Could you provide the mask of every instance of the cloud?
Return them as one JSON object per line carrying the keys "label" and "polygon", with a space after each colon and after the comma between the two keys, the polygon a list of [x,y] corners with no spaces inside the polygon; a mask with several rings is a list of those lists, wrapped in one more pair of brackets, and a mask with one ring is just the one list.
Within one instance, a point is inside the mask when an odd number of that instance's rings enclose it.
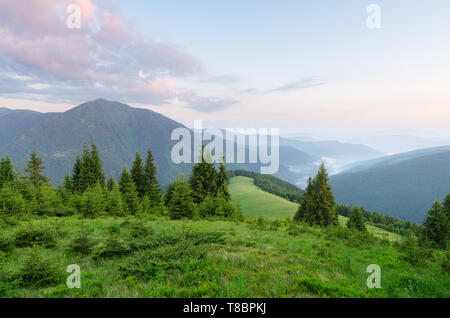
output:
{"label": "cloud", "polygon": [[229,98],[225,98],[208,96],[208,97],[203,96],[199,96],[195,93],[191,91],[187,92],[183,92],[178,96],[179,101],[186,103],[186,107],[193,109],[199,112],[205,113],[209,113],[216,112],[226,109],[235,105],[239,102],[235,99]]}
{"label": "cloud", "polygon": [[[123,19],[114,7],[106,7],[91,0],[28,0],[26,5],[19,1],[0,0],[0,72],[7,75],[0,76],[0,91],[5,96],[22,98],[28,94],[38,94],[44,100],[62,100],[70,102],[77,102],[96,97],[117,98],[130,102],[139,102],[151,104],[163,104],[169,99],[176,97],[175,78],[198,74],[202,71],[201,62],[178,45],[156,41],[146,37],[141,33],[137,24]],[[79,4],[81,9],[81,29],[71,29],[66,26],[66,7],[74,2]]]}
{"label": "cloud", "polygon": [[235,77],[227,75],[219,75],[221,76],[216,76],[210,77],[207,79],[199,81],[201,83],[209,83],[226,84],[230,84],[235,83],[239,81],[239,79]]}
{"label": "cloud", "polygon": [[324,83],[313,77],[309,77],[311,78],[305,78],[279,87],[268,91],[268,92],[281,91],[286,91],[304,89],[316,86],[323,85]]}

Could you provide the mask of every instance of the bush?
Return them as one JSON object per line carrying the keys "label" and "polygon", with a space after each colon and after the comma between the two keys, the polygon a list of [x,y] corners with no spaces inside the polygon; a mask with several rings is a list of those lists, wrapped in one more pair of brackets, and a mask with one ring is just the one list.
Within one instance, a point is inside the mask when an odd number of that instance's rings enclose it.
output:
{"label": "bush", "polygon": [[7,252],[11,251],[14,247],[14,240],[8,236],[0,233],[0,252]]}
{"label": "bush", "polygon": [[131,252],[131,248],[121,239],[119,238],[118,229],[112,228],[108,231],[110,232],[105,242],[99,244],[96,249],[94,256],[94,258],[98,259],[103,258],[109,258],[119,256],[123,256],[128,254]]}
{"label": "bush", "polygon": [[55,285],[62,282],[64,276],[62,271],[58,269],[54,262],[44,259],[39,250],[39,246],[35,246],[29,250],[28,254],[23,266],[20,270],[18,277],[20,278],[23,285],[30,285],[42,287],[46,286]]}
{"label": "bush", "polygon": [[184,273],[189,267],[202,261],[206,255],[206,249],[197,247],[191,242],[185,240],[173,245],[166,245],[154,250],[146,250],[137,252],[134,256],[119,264],[119,270],[123,276],[136,276],[143,279],[148,280],[153,278],[160,274],[165,275],[175,272]]}
{"label": "bush", "polygon": [[94,241],[89,238],[86,234],[86,233],[81,232],[79,236],[72,240],[69,246],[69,249],[73,252],[78,254],[87,255],[91,253],[92,249],[95,244]]}
{"label": "bush", "polygon": [[340,226],[333,226],[328,228],[327,229],[326,234],[326,238],[333,241],[337,239],[342,240],[349,246],[354,247],[358,247],[364,244],[373,244],[377,239],[371,234],[367,232],[361,232],[361,231]]}
{"label": "bush", "polygon": [[50,229],[44,228],[35,228],[31,223],[27,226],[23,226],[18,232],[16,232],[14,241],[17,247],[31,247],[35,245],[41,245],[45,247],[52,247],[56,246],[56,239],[54,233]]}
{"label": "bush", "polygon": [[231,202],[220,196],[216,197],[208,196],[197,206],[199,216],[202,217],[215,216],[229,218],[235,217],[239,217],[240,212],[235,205]]}

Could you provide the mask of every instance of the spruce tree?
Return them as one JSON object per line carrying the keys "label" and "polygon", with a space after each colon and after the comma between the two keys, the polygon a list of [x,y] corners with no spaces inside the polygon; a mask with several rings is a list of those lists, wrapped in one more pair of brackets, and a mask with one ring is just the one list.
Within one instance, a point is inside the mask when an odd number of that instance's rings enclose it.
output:
{"label": "spruce tree", "polygon": [[156,167],[154,161],[153,155],[151,149],[148,149],[147,153],[147,157],[145,167],[145,193],[149,196],[151,206],[158,206],[161,201],[161,194],[156,175],[157,173]]}
{"label": "spruce tree", "polygon": [[217,193],[218,196],[222,196],[225,200],[230,201],[231,201],[231,196],[228,190],[228,186],[229,176],[227,171],[226,170],[226,166],[221,162],[219,167],[219,171],[217,175],[217,179],[216,183]]}
{"label": "spruce tree", "polygon": [[91,145],[90,162],[91,166],[90,168],[94,185],[97,181],[101,186],[103,189],[105,186],[105,177],[103,172],[102,163],[96,146],[93,142]]}
{"label": "spruce tree", "polygon": [[81,164],[81,160],[79,156],[77,156],[75,163],[73,167],[72,176],[72,182],[73,192],[80,192],[80,182]]}
{"label": "spruce tree", "polygon": [[314,179],[309,178],[307,188],[297,212],[293,219],[297,221],[301,220],[313,225],[326,226],[338,224],[338,215],[336,211],[336,205],[334,201],[334,197],[331,190],[331,187],[328,183],[328,175],[323,162],[317,174]]}
{"label": "spruce tree", "polygon": [[5,158],[1,157],[0,164],[0,188],[2,188],[5,184],[14,180],[15,178],[15,174],[14,172],[12,163],[9,157],[8,156]]}
{"label": "spruce tree", "polygon": [[354,208],[353,206],[353,208],[348,221],[347,222],[347,227],[350,228],[354,228],[362,232],[366,232],[366,227],[364,223],[363,215],[360,207],[356,205]]}
{"label": "spruce tree", "polygon": [[140,198],[141,198],[147,193],[146,184],[145,170],[139,153],[137,152],[136,151],[135,159],[133,162],[132,167],[130,173],[131,173],[131,177],[136,187],[136,189]]}
{"label": "spruce tree", "polygon": [[446,213],[443,207],[439,201],[435,201],[433,205],[426,215],[423,225],[420,238],[422,245],[427,245],[428,242],[433,246],[439,248],[445,248],[448,240],[448,221]]}
{"label": "spruce tree", "polygon": [[107,188],[109,192],[110,190],[110,192],[116,187],[116,183],[114,179],[111,174],[107,182]]}
{"label": "spruce tree", "polygon": [[171,219],[192,218],[194,213],[195,205],[193,201],[190,188],[185,180],[180,179],[174,182],[173,187],[168,205],[170,215]]}
{"label": "spruce tree", "polygon": [[134,214],[138,211],[138,197],[135,185],[130,176],[126,168],[127,167],[123,167],[122,173],[120,177],[119,184],[119,189],[122,195],[122,198],[129,213]]}
{"label": "spruce tree", "polygon": [[65,190],[69,192],[73,192],[74,187],[73,186],[72,177],[71,179],[70,175],[66,175],[64,181],[63,186]]}
{"label": "spruce tree", "polygon": [[25,169],[25,173],[27,173],[28,180],[29,180],[34,187],[36,187],[40,186],[45,183],[48,182],[48,179],[42,172],[45,168],[43,161],[37,154],[35,151],[32,151],[30,158]]}
{"label": "spruce tree", "polygon": [[216,196],[217,192],[217,172],[209,154],[204,154],[204,146],[203,144],[200,156],[200,162],[195,164],[192,170],[192,174],[189,181],[192,191],[193,198],[195,203],[200,203],[209,195]]}
{"label": "spruce tree", "polygon": [[95,183],[95,179],[92,173],[91,165],[91,157],[87,143],[84,143],[83,148],[83,152],[81,158],[80,170],[78,184],[78,190],[81,192],[87,191],[86,190]]}

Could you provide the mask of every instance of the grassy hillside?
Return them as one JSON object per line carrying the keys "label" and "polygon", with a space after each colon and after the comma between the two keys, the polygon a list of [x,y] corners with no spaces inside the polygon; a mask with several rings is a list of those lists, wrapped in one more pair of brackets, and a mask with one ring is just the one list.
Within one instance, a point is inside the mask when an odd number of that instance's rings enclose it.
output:
{"label": "grassy hillside", "polygon": [[[2,243],[12,239],[8,252],[0,252],[0,297],[228,297],[449,297],[450,275],[441,267],[446,257],[442,251],[436,251],[419,265],[413,265],[405,260],[405,255],[386,241],[373,241],[364,236],[348,237],[346,233],[335,229],[320,229],[303,226],[293,232],[288,224],[268,224],[258,225],[253,218],[242,222],[211,220],[197,220],[171,221],[164,217],[149,216],[121,218],[103,217],[84,220],[84,231],[93,243],[92,251],[83,256],[72,251],[71,247],[78,239],[82,227],[81,219],[77,217],[51,218],[2,224]],[[35,252],[28,247],[18,246],[14,238],[24,234],[31,225],[35,228],[47,231],[47,242],[53,242]],[[68,289],[65,283],[68,275],[65,268],[70,264],[79,264],[81,271],[81,289]],[[368,264],[378,264],[381,268],[381,289],[370,289],[365,285],[368,275],[366,271]],[[111,232],[118,243],[111,248],[106,248]],[[39,272],[27,265],[37,260],[41,261]]]}
{"label": "grassy hillside", "polygon": [[269,193],[262,190],[253,184],[253,179],[241,176],[231,178],[229,186],[230,193],[232,194],[232,199],[240,205],[244,214],[247,215],[257,217],[261,215],[267,218],[292,218],[296,211],[297,211],[298,205],[280,197]]}

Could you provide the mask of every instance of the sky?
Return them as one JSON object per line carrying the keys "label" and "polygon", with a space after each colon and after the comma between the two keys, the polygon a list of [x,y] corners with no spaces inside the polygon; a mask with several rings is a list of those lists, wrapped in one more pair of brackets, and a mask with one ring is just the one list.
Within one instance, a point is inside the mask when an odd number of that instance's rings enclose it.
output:
{"label": "sky", "polygon": [[[235,127],[280,128],[281,134],[365,134],[387,131],[403,131],[450,136],[450,1],[388,0],[384,1],[280,0],[213,1],[63,0],[0,0],[0,107],[32,109],[43,112],[64,111],[89,100],[104,98],[154,110],[191,127],[195,120],[203,120],[207,127]],[[369,28],[367,20],[374,21],[374,12],[367,9],[373,3],[379,10],[379,28]],[[80,28],[73,27],[74,11],[67,11],[70,4],[77,4],[80,9]],[[68,27],[68,18],[73,26]]]}

